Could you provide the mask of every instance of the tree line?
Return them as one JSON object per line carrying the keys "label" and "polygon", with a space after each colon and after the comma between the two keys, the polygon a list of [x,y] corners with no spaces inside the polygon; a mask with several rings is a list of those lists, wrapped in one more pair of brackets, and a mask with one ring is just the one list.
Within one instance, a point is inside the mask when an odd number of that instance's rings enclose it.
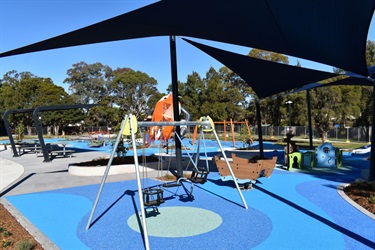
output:
{"label": "tree line", "polygon": [[[120,125],[122,119],[126,113],[132,113],[141,121],[151,115],[157,101],[172,90],[171,84],[163,93],[157,89],[157,81],[146,73],[125,67],[113,69],[99,62],[89,64],[85,62],[74,63],[67,71],[67,76],[63,83],[69,85],[67,94],[64,88],[53,83],[51,79],[39,77],[29,72],[18,72],[14,70],[7,72],[0,80],[0,110],[35,108],[39,106],[80,104],[99,104],[89,110],[76,110],[48,111],[40,113],[40,119],[43,126],[53,127],[55,134],[69,124],[83,123],[88,126],[104,126],[116,128]],[[178,81],[180,101],[181,105],[190,112],[191,120],[196,120],[205,115],[210,115],[214,121],[232,120],[239,121],[248,120],[252,126],[256,124],[255,107],[256,95],[251,87],[251,83],[246,83],[236,74],[227,67],[223,67],[218,70],[210,67],[203,77],[194,71],[188,75],[185,81]],[[313,126],[317,129],[320,135],[325,139],[325,133],[334,125],[347,126],[360,126],[367,127],[371,126],[372,112],[372,101],[373,87],[359,86],[334,86],[314,89],[310,90]],[[283,93],[259,100],[261,110],[262,124],[277,126],[284,126],[289,124],[289,115],[293,126],[308,126],[306,92],[298,92],[287,95]],[[256,49],[252,49],[247,55],[280,63],[289,64],[289,60],[287,56],[280,54]],[[29,130],[33,125],[32,114],[12,114],[10,120],[14,127],[21,125]],[[372,40],[367,42],[366,58],[368,66],[375,66],[375,44]],[[346,73],[339,69],[333,68],[335,73]],[[287,100],[292,102],[289,114]],[[296,66],[302,66],[299,62]]]}

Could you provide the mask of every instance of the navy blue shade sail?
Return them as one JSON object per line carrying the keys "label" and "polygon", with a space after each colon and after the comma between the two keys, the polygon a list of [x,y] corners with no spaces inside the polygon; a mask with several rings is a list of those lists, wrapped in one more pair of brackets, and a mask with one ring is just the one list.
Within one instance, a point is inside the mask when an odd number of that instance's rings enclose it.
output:
{"label": "navy blue shade sail", "polygon": [[251,57],[223,50],[192,41],[187,39],[182,39],[211,56],[225,65],[242,78],[255,92],[259,98],[264,98],[270,96],[308,84],[334,77],[339,76],[338,74],[299,67],[279,63]]}
{"label": "navy blue shade sail", "polygon": [[234,44],[267,50],[319,62],[359,74],[364,76],[368,76],[365,58],[366,42],[369,28],[375,7],[375,0],[240,0],[164,0],[77,30],[42,41],[0,54],[1,57],[65,47],[156,36],[186,36]]}

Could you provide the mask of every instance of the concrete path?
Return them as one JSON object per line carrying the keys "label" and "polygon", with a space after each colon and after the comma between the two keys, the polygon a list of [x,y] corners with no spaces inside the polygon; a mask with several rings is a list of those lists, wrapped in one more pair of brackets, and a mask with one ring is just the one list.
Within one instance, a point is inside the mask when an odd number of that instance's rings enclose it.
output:
{"label": "concrete path", "polygon": [[16,180],[23,174],[24,170],[23,166],[13,161],[8,160],[6,159],[0,158],[0,192]]}
{"label": "concrete path", "polygon": [[[1,181],[0,197],[7,195],[13,195],[43,191],[71,187],[81,186],[100,183],[102,179],[102,176],[76,176],[69,173],[68,168],[69,164],[71,164],[88,161],[99,158],[110,157],[107,153],[95,151],[74,153],[72,158],[67,157],[65,158],[59,157],[50,162],[43,162],[43,157],[38,157],[34,154],[30,153],[14,158],[11,150],[6,150],[1,152],[0,151]],[[113,175],[108,176],[106,182],[111,182],[127,180],[135,178],[135,172],[125,174]],[[151,177],[154,174],[150,173]]]}

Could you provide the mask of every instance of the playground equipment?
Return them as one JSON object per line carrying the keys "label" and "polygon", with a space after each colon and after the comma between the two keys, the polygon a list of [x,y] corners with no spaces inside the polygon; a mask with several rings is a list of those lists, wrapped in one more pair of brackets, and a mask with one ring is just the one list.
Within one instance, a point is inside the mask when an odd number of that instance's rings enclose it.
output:
{"label": "playground equipment", "polygon": [[[142,228],[145,246],[146,249],[149,249],[149,245],[145,210],[145,206],[158,206],[165,201],[164,200],[162,187],[152,187],[142,188],[141,182],[140,171],[136,146],[136,140],[135,135],[138,129],[138,126],[142,127],[158,126],[162,127],[167,126],[192,126],[199,125],[201,130],[201,136],[206,132],[211,132],[214,134],[220,149],[227,164],[230,173],[235,183],[237,190],[246,209],[248,208],[240,189],[235,176],[230,166],[214,127],[214,123],[210,117],[202,117],[199,122],[182,121],[178,122],[174,121],[166,122],[138,122],[134,115],[126,115],[121,125],[121,129],[115,143],[105,171],[95,200],[85,229],[90,229],[92,219],[98,203],[115,154],[116,150],[123,135],[127,136],[131,136],[134,155],[134,163],[136,171],[137,186],[142,220]],[[197,162],[199,155],[199,150],[196,155],[196,161],[194,162],[189,154],[189,158],[192,162],[195,169],[189,179],[182,177],[180,177],[174,185],[178,185],[182,182],[190,182],[193,188],[194,183],[203,183],[206,181],[208,173],[207,169],[205,170],[199,169],[195,163]],[[192,187],[190,190],[190,196],[192,192]],[[177,135],[178,140],[182,139]]]}
{"label": "playground equipment", "polygon": [[[174,121],[173,112],[173,98],[171,93],[169,95],[162,97],[156,104],[152,117],[152,122],[169,122]],[[174,126],[160,126],[160,124],[150,126],[149,134],[147,142],[147,147],[155,140],[161,139],[167,142],[171,137],[174,130]],[[190,113],[179,104],[179,108],[180,112],[184,112],[186,120],[189,121],[190,119]],[[181,136],[183,137],[186,132],[186,126],[181,126]]]}
{"label": "playground equipment", "polygon": [[329,168],[338,167],[342,165],[342,152],[340,149],[333,147],[331,143],[326,142],[321,145],[314,150],[316,151],[291,152],[293,153],[286,154],[286,158],[288,159],[287,164],[288,170],[291,170],[293,168],[299,168],[299,169],[303,168],[324,167]]}
{"label": "playground equipment", "polygon": [[107,131],[103,131],[99,130],[100,131],[93,131],[88,133],[90,139],[96,139],[100,140],[107,139],[109,140],[113,138],[115,138],[118,136],[115,134],[111,134],[111,133]]}
{"label": "playground equipment", "polygon": [[288,154],[288,170],[292,169],[293,168],[297,168],[301,169],[302,168],[303,160],[303,154],[300,152],[291,152],[293,153]]}
{"label": "playground equipment", "polygon": [[214,157],[217,167],[223,181],[233,180],[229,169],[231,168],[235,176],[239,179],[244,180],[244,185],[245,189],[249,189],[254,182],[259,178],[264,177],[269,178],[273,171],[277,160],[277,156],[275,156],[271,159],[256,159],[252,160],[252,159],[241,158],[232,153],[232,162],[229,162],[230,166],[226,162],[222,160],[217,156]]}
{"label": "playground equipment", "polygon": [[371,152],[371,145],[372,144],[368,145],[355,149],[352,150],[352,154],[354,155],[355,154],[366,154]]}
{"label": "playground equipment", "polygon": [[285,163],[287,166],[288,171],[294,167],[297,168],[301,168],[302,162],[302,154],[299,152],[298,147],[295,142],[290,139],[295,135],[293,134],[288,133],[286,136],[288,136],[283,140],[288,143],[286,144],[288,145],[284,148],[285,156]]}
{"label": "playground equipment", "polygon": [[[223,135],[224,141],[227,141],[227,125],[230,125],[230,131],[231,137],[233,144],[234,148],[236,146],[236,142],[234,128],[236,124],[245,124],[245,126],[246,126],[249,138],[248,144],[253,144],[254,142],[248,120],[243,121],[245,122],[237,121],[233,121],[231,118],[229,122],[224,120],[225,121],[219,122],[214,122],[215,125],[220,124],[224,125],[223,126]],[[194,145],[197,135],[197,126],[196,126],[193,134],[191,144]]]}
{"label": "playground equipment", "polygon": [[339,149],[334,147],[331,143],[326,142],[316,148],[316,167],[337,167],[342,165],[342,153]]}
{"label": "playground equipment", "polygon": [[94,140],[88,140],[87,144],[88,144],[89,147],[100,147],[104,145],[104,140],[100,139],[96,139]]}

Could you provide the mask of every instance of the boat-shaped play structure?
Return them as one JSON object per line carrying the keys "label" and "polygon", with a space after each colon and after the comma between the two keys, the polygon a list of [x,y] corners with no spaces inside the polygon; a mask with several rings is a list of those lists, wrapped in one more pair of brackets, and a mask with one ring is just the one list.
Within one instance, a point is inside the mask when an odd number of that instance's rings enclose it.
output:
{"label": "boat-shaped play structure", "polygon": [[245,184],[245,188],[248,189],[253,182],[262,177],[269,178],[271,175],[275,167],[277,159],[277,156],[275,156],[271,159],[252,159],[242,158],[235,155],[237,154],[231,153],[232,161],[226,161],[218,156],[214,156],[215,163],[223,181],[232,180],[232,176],[230,170],[232,170],[234,175],[237,179],[243,180]]}

